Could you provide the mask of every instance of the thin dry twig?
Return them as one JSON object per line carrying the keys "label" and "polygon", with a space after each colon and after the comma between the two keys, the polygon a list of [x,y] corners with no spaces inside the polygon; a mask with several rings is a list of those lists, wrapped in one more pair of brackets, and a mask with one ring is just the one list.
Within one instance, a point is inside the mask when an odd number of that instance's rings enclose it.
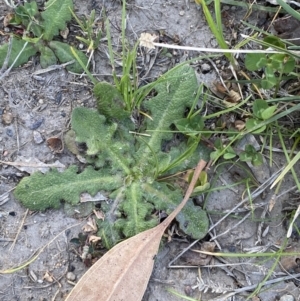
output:
{"label": "thin dry twig", "polygon": [[14,248],[15,245],[20,233],[22,228],[23,228],[24,223],[29,211],[29,209],[27,209],[21,222],[18,229],[17,233],[11,246],[9,249],[10,252],[12,252]]}

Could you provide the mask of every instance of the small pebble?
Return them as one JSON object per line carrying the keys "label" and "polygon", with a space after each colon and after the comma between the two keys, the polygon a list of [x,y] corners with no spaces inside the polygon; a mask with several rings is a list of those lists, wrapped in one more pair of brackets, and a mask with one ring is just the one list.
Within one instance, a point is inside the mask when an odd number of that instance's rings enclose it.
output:
{"label": "small pebble", "polygon": [[184,12],[183,10],[179,12],[179,15],[182,16],[185,14],[185,10]]}
{"label": "small pebble", "polygon": [[39,104],[44,104],[44,100],[43,99],[39,99],[38,103],[39,101]]}
{"label": "small pebble", "polygon": [[33,131],[33,138],[35,143],[37,144],[41,144],[44,140],[44,139],[40,132],[36,131]]}
{"label": "small pebble", "polygon": [[68,272],[66,276],[67,279],[71,281],[75,281],[76,277],[74,273],[70,272]]}
{"label": "small pebble", "polygon": [[13,130],[9,128],[7,128],[6,131],[6,135],[10,137],[13,137]]}
{"label": "small pebble", "polygon": [[205,63],[201,65],[201,70],[203,74],[204,72],[204,74],[209,72],[211,70],[211,66],[209,64]]}
{"label": "small pebble", "polygon": [[13,116],[12,113],[8,112],[7,112],[3,114],[2,117],[2,123],[5,125],[9,125],[11,124],[13,120]]}
{"label": "small pebble", "polygon": [[56,94],[55,98],[55,102],[58,106],[60,104],[62,100],[62,96],[63,96],[61,91],[60,91]]}
{"label": "small pebble", "polygon": [[44,121],[44,118],[42,118],[36,121],[32,124],[28,127],[32,130],[35,130],[41,126]]}
{"label": "small pebble", "polygon": [[291,295],[283,295],[280,299],[279,301],[295,301],[295,298]]}

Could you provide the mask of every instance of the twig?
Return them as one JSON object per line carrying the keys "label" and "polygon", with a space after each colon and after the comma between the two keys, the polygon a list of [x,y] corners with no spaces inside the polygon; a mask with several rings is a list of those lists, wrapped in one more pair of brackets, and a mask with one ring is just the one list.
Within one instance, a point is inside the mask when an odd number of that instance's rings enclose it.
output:
{"label": "twig", "polygon": [[53,71],[59,69],[61,69],[68,65],[72,64],[76,61],[74,60],[67,62],[63,64],[57,65],[53,65],[48,67],[48,68],[40,70],[38,70],[32,73],[32,75],[37,75]]}
{"label": "twig", "polygon": [[[182,46],[169,44],[153,42],[153,46],[161,47],[164,48],[182,50],[191,51],[204,52],[219,53],[223,54],[224,53],[235,53],[233,54],[240,53],[245,53],[243,54],[250,53],[262,53],[267,54],[265,53],[272,54],[281,54],[286,52],[284,52],[273,50],[253,50],[233,49],[226,49],[206,48],[200,47]],[[299,54],[299,51],[290,51],[295,54]]]}
{"label": "twig", "polygon": [[15,120],[16,137],[17,141],[17,149],[19,152],[20,148],[19,138],[18,125],[18,115],[16,115]]}
{"label": "twig", "polygon": [[29,209],[27,209],[25,213],[21,223],[20,224],[19,228],[12,244],[10,248],[9,249],[10,252],[14,251],[13,250],[15,245],[20,233],[22,228],[23,228],[24,223],[29,211]]}
{"label": "twig", "polygon": [[261,239],[262,233],[262,228],[263,228],[265,221],[264,223],[264,218],[265,218],[267,211],[268,213],[269,204],[266,204],[264,210],[262,212],[260,217],[261,221],[258,226],[257,233],[257,242],[256,240],[255,245],[257,245],[262,243],[262,237]]}
{"label": "twig", "polygon": [[232,227],[221,233],[215,236],[210,238],[210,241],[214,240],[222,236],[223,236],[237,227],[241,224],[250,216],[252,212],[248,212],[239,222]]}

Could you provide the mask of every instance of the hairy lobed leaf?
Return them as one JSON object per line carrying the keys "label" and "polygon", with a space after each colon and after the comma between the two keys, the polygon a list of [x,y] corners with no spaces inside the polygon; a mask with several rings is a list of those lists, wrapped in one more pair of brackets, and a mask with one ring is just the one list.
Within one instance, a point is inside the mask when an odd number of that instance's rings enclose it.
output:
{"label": "hairy lobed leaf", "polygon": [[[8,66],[11,66],[19,54],[20,54],[19,58],[17,59],[15,65],[14,63],[14,67],[17,67],[27,62],[30,57],[36,54],[37,50],[32,43],[28,43],[25,47],[24,50],[23,48],[26,42],[24,40],[20,40],[16,38],[12,38],[12,47],[10,56],[8,62]],[[8,50],[8,45],[7,43],[1,46],[0,47],[0,66],[2,66],[5,60]],[[21,53],[22,48],[23,50]]]}
{"label": "hairy lobed leaf", "polygon": [[[57,41],[51,41],[50,43],[49,41],[49,46],[54,52],[56,56],[59,60],[62,63],[71,62],[69,61],[74,61],[74,63],[67,66],[66,67],[67,70],[72,72],[79,73],[83,70],[81,66],[75,58],[72,53],[71,48],[68,44]],[[87,65],[88,61],[88,59],[83,52],[80,51],[76,49],[74,49],[74,50],[84,65]]]}
{"label": "hairy lobed leaf", "polygon": [[42,68],[46,68],[49,66],[53,65],[57,63],[57,59],[54,53],[49,47],[42,45],[39,48],[40,54],[41,52],[40,59],[40,64]]}
{"label": "hairy lobed leaf", "polygon": [[182,118],[187,107],[191,107],[193,102],[193,96],[198,86],[196,77],[193,69],[186,65],[180,68],[176,68],[168,72],[168,73],[165,79],[157,84],[154,88],[157,92],[157,95],[149,100],[144,102],[144,108],[148,110],[151,117],[146,120],[147,131],[151,136],[145,139],[147,143],[143,145],[139,151],[141,157],[140,162],[145,161],[151,151],[155,153],[161,150],[161,145],[163,140],[170,140],[173,136],[170,128],[174,121]]}
{"label": "hairy lobed leaf", "polygon": [[100,155],[103,159],[103,163],[108,160],[112,166],[117,170],[122,171],[126,174],[131,174],[130,166],[132,159],[124,154],[130,151],[130,145],[123,141],[114,140],[114,135],[117,129],[117,124],[115,123],[108,124],[104,116],[99,114],[96,110],[92,110],[85,108],[75,108],[72,114],[71,125],[76,134],[76,141],[80,143],[86,143],[88,149],[87,152],[88,155]]}
{"label": "hairy lobed leaf", "polygon": [[59,30],[64,30],[66,27],[66,22],[71,20],[72,15],[70,10],[73,10],[73,0],[50,0],[45,3],[45,11],[41,13],[43,20],[42,25],[44,29],[43,39],[49,41],[53,39],[53,36],[59,35]]}
{"label": "hairy lobed leaf", "polygon": [[189,236],[194,239],[201,239],[206,235],[208,230],[209,224],[208,218],[206,212],[199,207],[194,205],[191,200],[190,200],[176,217],[176,219],[179,223],[179,226],[182,231]]}
{"label": "hairy lobed leaf", "polygon": [[72,166],[62,173],[60,173],[56,170],[52,170],[44,175],[39,172],[37,172],[28,177],[23,178],[17,186],[14,192],[15,197],[20,200],[23,205],[31,210],[44,210],[48,208],[59,208],[61,199],[72,204],[77,204],[80,199],[80,194],[83,192],[87,192],[94,195],[101,190],[111,191],[121,186],[122,184],[122,179],[117,175],[111,176],[108,170],[95,171],[92,167],[88,167],[82,172],[78,174],[78,169],[76,166]]}
{"label": "hairy lobed leaf", "polygon": [[97,105],[99,112],[108,118],[112,118],[117,120],[121,120],[129,117],[131,112],[125,111],[125,105],[123,97],[120,93],[116,87],[106,82],[100,82],[95,85],[94,90],[94,94],[97,100]]}

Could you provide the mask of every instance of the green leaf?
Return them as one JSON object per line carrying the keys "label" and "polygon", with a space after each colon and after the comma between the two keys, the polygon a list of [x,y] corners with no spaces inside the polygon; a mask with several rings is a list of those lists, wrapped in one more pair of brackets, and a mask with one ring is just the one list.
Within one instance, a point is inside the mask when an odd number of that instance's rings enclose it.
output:
{"label": "green leaf", "polygon": [[[261,123],[262,123],[262,121],[255,119],[248,119],[246,122],[246,126],[247,130],[250,130]],[[256,134],[263,132],[264,130],[265,132],[266,126],[266,125],[262,125],[261,127],[251,133]]]}
{"label": "green leaf", "polygon": [[200,134],[196,132],[203,130],[204,126],[204,121],[202,117],[203,116],[198,115],[191,118],[183,118],[176,121],[175,120],[175,125],[179,131],[185,134],[186,135],[190,135],[192,136]]}
{"label": "green leaf", "polygon": [[274,70],[271,65],[267,65],[266,69],[265,67],[265,72],[266,78],[261,81],[260,86],[264,89],[270,89],[276,85],[278,81],[278,79],[275,74]]}
{"label": "green leaf", "polygon": [[155,226],[158,224],[158,219],[151,216],[151,212],[153,211],[154,207],[150,202],[145,202],[143,197],[143,193],[138,182],[134,182],[125,190],[126,200],[120,204],[120,208],[126,215],[126,219],[118,219],[115,224],[117,229],[121,229],[125,237],[130,237]]}
{"label": "green leaf", "polygon": [[253,113],[257,118],[262,119],[261,115],[263,111],[267,109],[268,107],[268,105],[266,101],[262,99],[258,99],[254,101],[252,109],[253,109]]}
{"label": "green leaf", "polygon": [[[35,55],[37,51],[33,44],[29,43],[25,46],[24,50],[21,52],[26,42],[22,40],[19,40],[13,37],[12,46],[10,57],[8,62],[8,66],[11,66],[19,54],[21,54],[20,55],[13,67],[17,67],[27,62],[31,56]],[[0,46],[0,66],[3,66],[7,53],[8,49],[8,44],[3,44],[5,45]]]}
{"label": "green leaf", "polygon": [[50,0],[45,3],[45,11],[41,13],[43,20],[42,25],[44,29],[44,33],[43,38],[48,41],[52,40],[54,36],[58,35],[60,30],[64,30],[66,27],[66,22],[71,20],[72,15],[70,10],[73,10],[73,0]]}
{"label": "green leaf", "polygon": [[266,120],[272,117],[277,108],[277,105],[273,105],[275,106],[270,106],[262,112],[261,113],[261,119]]}
{"label": "green leaf", "polygon": [[114,219],[111,219],[109,215],[106,215],[104,221],[100,220],[97,220],[97,222],[98,230],[97,235],[101,237],[101,241],[105,248],[109,249],[111,248],[119,242],[120,242],[122,238],[119,230],[117,230],[114,224]]}
{"label": "green leaf", "polygon": [[125,111],[125,103],[123,98],[121,94],[116,87],[106,82],[100,82],[95,85],[94,90],[94,94],[97,100],[98,111],[102,114],[108,118],[112,118],[117,120],[121,120],[130,117],[130,112]]}
{"label": "green leaf", "polygon": [[236,155],[234,152],[226,152],[223,156],[224,159],[229,160],[237,156]]}
{"label": "green leaf", "polygon": [[33,22],[34,22],[34,17],[37,15],[38,11],[37,3],[34,1],[33,1],[29,3],[28,2],[23,5],[19,5],[15,10],[16,17],[20,20],[20,23],[18,24],[22,24],[26,29],[30,23]]}
{"label": "green leaf", "polygon": [[56,170],[52,170],[44,175],[39,172],[37,172],[28,177],[23,178],[17,186],[14,192],[15,197],[27,208],[31,210],[44,210],[48,208],[59,208],[61,199],[72,204],[77,204],[80,199],[80,193],[85,192],[94,195],[101,190],[106,190],[110,191],[119,187],[122,185],[122,180],[118,175],[110,176],[108,170],[97,171],[90,167],[86,168],[83,172],[78,174],[78,169],[76,166],[72,166],[62,173],[61,173]]}
{"label": "green leaf", "polygon": [[53,65],[57,63],[57,59],[54,53],[49,47],[45,46],[41,46],[39,49],[41,53],[40,58],[40,64],[42,68],[46,68],[49,66]]}
{"label": "green leaf", "polygon": [[116,170],[122,170],[127,174],[131,173],[129,166],[133,159],[126,155],[131,152],[132,145],[121,140],[114,140],[113,137],[117,129],[117,124],[114,123],[110,124],[106,124],[106,118],[95,110],[91,110],[86,108],[75,108],[72,113],[71,123],[72,127],[76,134],[76,141],[80,143],[86,143],[88,149],[87,152],[88,155],[95,155],[99,154],[105,161],[109,161]]}
{"label": "green leaf", "polygon": [[15,10],[15,13],[21,17],[27,16],[34,17],[38,12],[38,7],[36,2],[34,1],[30,2],[26,2],[22,7],[22,5],[18,6]]}
{"label": "green leaf", "polygon": [[[74,63],[67,66],[66,67],[67,70],[72,72],[79,73],[83,71],[83,69],[80,65],[75,59],[72,53],[71,48],[68,44],[57,41],[50,41],[49,46],[54,52],[60,62],[63,63],[69,62],[73,60],[75,61]],[[87,65],[88,61],[88,60],[84,53],[78,50],[73,48],[76,53],[85,65]]]}
{"label": "green leaf", "polygon": [[176,219],[179,223],[179,226],[182,231],[186,234],[190,236],[194,239],[202,239],[207,233],[209,225],[209,221],[206,212],[202,210],[199,206],[195,206],[191,200],[190,200],[181,211],[177,216]]}
{"label": "green leaf", "polygon": [[279,38],[275,36],[269,35],[265,37],[263,41],[266,43],[279,47],[283,49],[287,48],[286,47],[285,45],[280,38]]}
{"label": "green leaf", "polygon": [[258,166],[262,164],[263,162],[263,157],[261,153],[257,152],[253,157],[251,161],[251,162],[254,166]]}
{"label": "green leaf", "polygon": [[144,137],[147,144],[143,145],[139,151],[141,155],[140,164],[145,161],[151,151],[156,152],[160,150],[162,140],[168,140],[172,139],[173,134],[169,132],[174,121],[183,118],[186,107],[192,106],[193,102],[193,98],[192,96],[198,87],[197,81],[194,70],[190,67],[186,65],[176,68],[168,72],[158,84],[153,87],[157,91],[157,95],[149,100],[144,102],[144,106],[151,118],[147,118],[146,123],[148,133],[152,136],[148,138]]}
{"label": "green leaf", "polygon": [[244,151],[239,154],[240,160],[244,162],[251,161],[252,159],[252,154],[245,151]]}
{"label": "green leaf", "polygon": [[290,56],[286,57],[285,58],[283,64],[283,71],[281,72],[285,73],[289,73],[291,72],[295,69],[295,65],[296,63],[294,58]]}
{"label": "green leaf", "polygon": [[247,70],[252,71],[258,70],[266,66],[267,62],[267,58],[265,54],[261,53],[250,53],[246,55],[245,60],[245,68],[246,66]]}

